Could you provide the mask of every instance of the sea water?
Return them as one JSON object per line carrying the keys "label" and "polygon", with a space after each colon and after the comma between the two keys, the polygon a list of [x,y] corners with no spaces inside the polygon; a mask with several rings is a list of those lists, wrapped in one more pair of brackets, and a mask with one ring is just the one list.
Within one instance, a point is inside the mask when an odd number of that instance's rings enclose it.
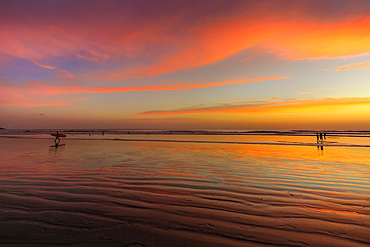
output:
{"label": "sea water", "polygon": [[368,132],[336,132],[328,133],[325,141],[317,143],[315,132],[266,133],[192,132],[118,130],[101,132],[101,130],[79,131],[64,131],[67,135],[56,148],[49,130],[28,131],[22,130],[0,132],[0,245],[7,246],[219,246],[262,246],[269,245],[292,246],[368,246],[370,242],[370,156]]}

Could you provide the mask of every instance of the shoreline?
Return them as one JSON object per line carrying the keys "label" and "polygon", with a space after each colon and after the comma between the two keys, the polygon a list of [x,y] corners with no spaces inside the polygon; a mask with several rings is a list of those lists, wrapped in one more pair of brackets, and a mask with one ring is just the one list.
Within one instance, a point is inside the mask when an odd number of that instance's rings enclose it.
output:
{"label": "shoreline", "polygon": [[[268,145],[291,146],[306,146],[327,147],[370,147],[370,145],[356,144],[350,144],[331,142],[310,143],[296,142],[286,142],[282,141],[274,142],[265,142],[231,141],[222,141],[200,140],[182,140],[160,139],[136,139],[114,138],[80,138],[69,138],[68,141],[84,141],[88,140],[91,141],[111,141],[134,142],[165,142],[170,143],[168,142],[179,143],[193,143],[216,144],[228,144],[251,145]],[[15,135],[0,135],[0,138],[19,139],[55,139],[51,137],[43,137]]]}

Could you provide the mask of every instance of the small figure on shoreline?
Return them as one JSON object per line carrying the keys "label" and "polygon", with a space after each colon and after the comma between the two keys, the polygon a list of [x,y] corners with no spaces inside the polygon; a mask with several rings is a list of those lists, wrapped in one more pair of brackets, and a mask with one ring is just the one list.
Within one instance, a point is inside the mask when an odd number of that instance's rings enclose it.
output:
{"label": "small figure on shoreline", "polygon": [[57,130],[55,141],[54,139],[54,141],[56,148],[58,146],[60,142],[59,133]]}
{"label": "small figure on shoreline", "polygon": [[322,142],[325,140],[326,140],[326,133],[319,132],[321,133],[316,133],[317,141],[317,143]]}
{"label": "small figure on shoreline", "polygon": [[[51,133],[50,135],[55,137],[54,141],[55,145],[56,146],[53,146],[57,148],[59,145],[60,141],[60,137],[66,137],[66,136],[65,134],[61,134],[57,131],[56,133]],[[62,143],[61,145],[63,145]]]}

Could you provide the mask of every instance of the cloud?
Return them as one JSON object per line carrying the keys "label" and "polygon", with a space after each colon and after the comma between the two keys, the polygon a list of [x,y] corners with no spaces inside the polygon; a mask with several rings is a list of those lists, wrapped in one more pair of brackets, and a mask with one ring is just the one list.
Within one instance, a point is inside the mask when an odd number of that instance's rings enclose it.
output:
{"label": "cloud", "polygon": [[130,87],[125,86],[121,87],[88,86],[68,85],[53,85],[38,81],[32,81],[24,85],[14,85],[2,83],[10,89],[17,91],[29,91],[29,93],[48,94],[66,94],[89,93],[98,93],[121,92],[144,91],[158,91],[175,90],[192,89],[214,87],[233,85],[256,82],[279,80],[290,78],[285,76],[281,76],[279,77],[258,78],[254,79],[225,81],[219,82],[214,82],[199,84],[178,84],[174,83],[163,85],[152,86]]}
{"label": "cloud", "polygon": [[76,78],[77,77],[68,71],[64,70],[57,70],[59,71],[59,75],[58,77],[63,80],[68,81],[73,81],[71,82],[75,81]]}
{"label": "cloud", "polygon": [[68,103],[58,100],[53,99],[48,96],[45,96],[39,93],[37,88],[33,86],[38,84],[36,83],[30,83],[25,85],[9,83],[4,82],[0,82],[0,106],[19,106],[26,107],[49,106],[53,106],[68,105]]}
{"label": "cloud", "polygon": [[278,113],[303,112],[323,112],[346,108],[346,107],[357,106],[370,105],[370,98],[323,98],[319,99],[291,100],[280,101],[276,102],[277,101],[272,102],[268,99],[257,103],[249,103],[241,105],[239,104],[227,104],[205,107],[184,108],[171,110],[159,110],[136,113],[136,115],[170,115],[193,114],[207,114],[211,113],[234,114],[244,114],[248,115],[253,114]]}
{"label": "cloud", "polygon": [[57,68],[52,66],[39,63],[40,62],[33,61],[34,64],[42,68],[51,69],[49,70],[54,70]]}
{"label": "cloud", "polygon": [[[20,5],[9,2],[3,5],[0,11],[3,20],[0,24],[1,36],[0,52],[9,56],[38,62],[40,67],[52,69],[53,66],[44,65],[44,61],[55,59],[73,60],[81,63],[90,62],[99,65],[93,69],[84,69],[79,72],[86,78],[92,81],[101,80],[121,80],[127,78],[142,78],[174,73],[178,71],[190,69],[219,62],[239,52],[252,47],[262,47],[265,52],[272,52],[286,59],[310,59],[314,58],[327,59],[345,56],[354,56],[367,53],[370,35],[367,31],[370,24],[369,11],[366,4],[339,4],[335,5],[314,1],[234,1],[232,5],[228,1],[214,0],[194,3],[190,1],[165,1],[161,4],[137,1],[132,2],[110,1],[102,6],[98,1],[54,2],[50,4],[39,4],[36,12],[34,4],[24,2]],[[318,9],[322,11],[312,11]]]}
{"label": "cloud", "polygon": [[366,62],[358,63],[356,63],[343,66],[337,69],[336,70],[336,71],[340,71],[356,69],[370,69],[370,61]]}
{"label": "cloud", "polygon": [[21,106],[33,106],[56,105],[68,105],[64,102],[52,102],[48,103],[40,100],[45,96],[49,98],[54,95],[65,94],[94,93],[128,92],[141,91],[159,91],[176,90],[193,89],[233,85],[256,82],[280,80],[290,78],[283,76],[275,77],[259,78],[243,80],[236,80],[196,84],[182,83],[180,84],[174,83],[163,85],[152,86],[130,87],[127,86],[119,87],[89,86],[81,86],[72,84],[64,85],[51,84],[46,82],[36,81],[31,81],[25,84],[17,84],[2,82],[0,82],[1,91],[0,92],[1,99],[0,100],[0,105],[8,106],[12,106],[16,105]]}

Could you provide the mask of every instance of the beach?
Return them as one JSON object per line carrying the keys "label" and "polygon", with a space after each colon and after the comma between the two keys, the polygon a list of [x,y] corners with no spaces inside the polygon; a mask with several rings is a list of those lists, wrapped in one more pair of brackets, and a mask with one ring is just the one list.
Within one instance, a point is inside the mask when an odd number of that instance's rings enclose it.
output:
{"label": "beach", "polygon": [[369,137],[345,136],[329,136],[326,143],[317,144],[315,135],[296,136],[266,135],[192,135],[188,133],[177,135],[159,133],[129,135],[94,132],[91,136],[87,133],[68,133],[58,148],[53,147],[53,136],[43,133],[0,135],[0,246],[7,246],[182,246],[370,246],[370,166]]}

